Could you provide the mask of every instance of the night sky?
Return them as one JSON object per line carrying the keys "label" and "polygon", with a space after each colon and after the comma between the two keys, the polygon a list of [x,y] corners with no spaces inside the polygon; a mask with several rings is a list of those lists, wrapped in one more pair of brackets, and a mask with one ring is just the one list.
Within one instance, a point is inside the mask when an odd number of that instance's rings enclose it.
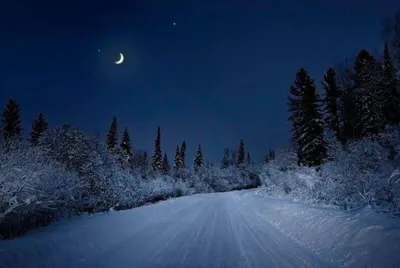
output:
{"label": "night sky", "polygon": [[[188,143],[188,162],[192,160],[195,147],[201,142],[206,159],[219,160],[225,147],[236,148],[240,139],[244,140],[246,148],[258,162],[269,149],[288,145],[290,136],[286,108],[286,95],[298,69],[304,66],[316,80],[317,86],[325,70],[365,47],[375,53],[382,46],[380,35],[381,19],[394,13],[400,6],[393,0],[366,1],[360,0],[284,0],[271,2],[265,1],[210,0],[194,1],[82,1],[36,1],[20,0],[3,2],[0,13],[0,103],[4,107],[9,97],[16,98],[23,110],[23,121],[26,134],[32,120],[39,112],[43,112],[51,126],[69,123],[91,133],[99,132],[104,138],[114,115],[119,119],[119,131],[128,126],[134,148],[152,151],[157,125],[162,127],[162,148],[172,158],[177,144],[184,140]],[[125,63],[115,66],[120,51],[125,55]]]}

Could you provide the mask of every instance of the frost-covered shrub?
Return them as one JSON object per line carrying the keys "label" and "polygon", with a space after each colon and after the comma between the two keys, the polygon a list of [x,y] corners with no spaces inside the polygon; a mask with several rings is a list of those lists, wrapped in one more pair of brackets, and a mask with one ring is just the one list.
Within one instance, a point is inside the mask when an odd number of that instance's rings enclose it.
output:
{"label": "frost-covered shrub", "polygon": [[329,139],[327,143],[328,157],[325,163],[318,168],[299,167],[292,151],[288,150],[279,152],[274,160],[267,162],[259,172],[265,190],[272,195],[289,195],[307,201],[336,205],[346,209],[354,209],[368,205],[378,210],[400,215],[400,184],[394,178],[399,175],[394,172],[389,180],[390,175],[395,168],[400,166],[399,158],[397,153],[400,149],[400,128],[388,128],[378,136],[351,142],[344,146],[335,139]]}
{"label": "frost-covered shrub", "polygon": [[186,181],[181,180],[177,180],[169,176],[163,176],[159,175],[153,178],[152,178],[145,181],[141,181],[139,186],[140,190],[143,194],[144,198],[143,203],[154,202],[167,199],[172,197],[176,197],[193,194],[195,189],[189,187]]}
{"label": "frost-covered shrub", "polygon": [[114,183],[116,172],[115,174],[116,159],[107,152],[106,148],[97,138],[88,136],[79,130],[69,125],[63,125],[47,132],[41,139],[39,145],[47,155],[62,164],[67,170],[71,170],[77,172],[87,187],[81,192],[80,201],[76,210],[93,212],[106,210],[115,203],[111,198],[116,195],[112,191],[112,184]]}
{"label": "frost-covered shrub", "polygon": [[363,139],[349,144],[345,147],[338,146],[335,148],[331,148],[330,153],[331,160],[323,165],[321,171],[321,178],[315,189],[315,196],[318,201],[331,204],[339,205],[347,209],[358,208],[367,205],[375,206],[380,204],[384,199],[382,195],[387,184],[387,179],[393,169],[393,163],[388,160],[387,155],[387,150],[378,143],[380,142],[367,139]]}
{"label": "frost-covered shrub", "polygon": [[203,170],[203,172],[201,175],[201,181],[209,185],[212,191],[219,192],[223,192],[227,191],[258,187],[261,183],[260,182],[257,174],[253,172],[250,172],[244,169],[240,169],[233,166],[228,167],[223,169],[213,166],[209,166]]}
{"label": "frost-covered shrub", "polygon": [[174,172],[170,176],[158,174],[150,169],[146,163],[144,156],[135,163],[132,158],[132,165],[125,165],[121,166],[118,155],[110,155],[105,146],[98,138],[88,136],[81,131],[68,125],[62,125],[46,132],[40,139],[38,145],[33,147],[21,141],[11,144],[1,144],[0,159],[0,238],[15,236],[35,227],[45,225],[58,218],[84,212],[92,213],[133,208],[148,203],[163,200],[168,198],[208,192],[236,190],[260,186],[260,179],[256,171],[256,166],[251,167],[251,171],[232,167],[221,169],[211,165],[204,167],[197,171],[186,169]]}
{"label": "frost-covered shrub", "polygon": [[74,203],[84,185],[75,172],[68,172],[58,163],[45,156],[40,148],[32,147],[22,143],[5,146],[0,153],[0,237],[6,237],[20,233],[38,226],[46,225],[54,219],[63,216],[68,215],[74,205]]}
{"label": "frost-covered shrub", "polygon": [[289,170],[286,162],[284,167],[277,160],[273,160],[268,163],[264,165],[260,171],[260,175],[262,182],[262,184],[269,193],[270,194],[276,196],[290,195],[294,197],[304,199],[302,200],[307,200],[311,198],[311,193],[315,183],[316,177],[316,172],[315,168],[298,166],[292,165]]}
{"label": "frost-covered shrub", "polygon": [[289,149],[281,148],[276,151],[275,159],[270,161],[274,163],[275,167],[276,167],[280,170],[284,171],[292,169],[296,169],[298,166],[297,164],[298,160],[297,155],[294,149]]}

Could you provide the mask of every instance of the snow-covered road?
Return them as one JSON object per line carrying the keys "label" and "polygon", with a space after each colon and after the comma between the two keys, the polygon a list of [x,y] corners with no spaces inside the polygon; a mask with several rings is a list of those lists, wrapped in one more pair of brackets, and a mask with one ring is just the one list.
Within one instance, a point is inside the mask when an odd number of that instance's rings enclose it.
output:
{"label": "snow-covered road", "polygon": [[23,237],[8,241],[0,241],[0,267],[58,267],[109,267],[128,268],[165,267],[169,268],[210,267],[226,268],[243,267],[335,267],[335,265],[327,263],[307,248],[297,243],[271,224],[266,213],[261,210],[268,204],[268,199],[255,194],[255,190],[212,194],[202,194],[170,200],[156,204],[130,210],[98,215],[79,217],[52,225],[29,233]]}

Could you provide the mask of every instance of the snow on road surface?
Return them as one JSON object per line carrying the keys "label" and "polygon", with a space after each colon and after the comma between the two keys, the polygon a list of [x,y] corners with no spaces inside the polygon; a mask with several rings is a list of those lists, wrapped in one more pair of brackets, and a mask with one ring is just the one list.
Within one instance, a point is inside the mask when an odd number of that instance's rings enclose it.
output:
{"label": "snow on road surface", "polygon": [[[177,268],[204,267],[228,268],[241,267],[281,267],[337,267],[347,265],[351,267],[393,267],[400,262],[400,258],[395,253],[400,247],[395,237],[400,238],[398,226],[392,225],[399,221],[385,218],[384,223],[392,228],[388,231],[384,225],[377,225],[366,230],[367,235],[384,236],[377,243],[386,242],[390,244],[374,245],[372,247],[388,247],[384,255],[379,249],[371,259],[367,257],[369,242],[361,233],[352,234],[355,241],[349,248],[344,245],[334,247],[324,246],[327,241],[318,241],[318,229],[332,234],[323,234],[320,238],[326,240],[336,236],[337,227],[327,230],[306,224],[326,223],[330,221],[324,216],[345,215],[342,211],[308,207],[304,205],[294,205],[302,217],[297,217],[293,210],[293,202],[265,198],[253,190],[223,193],[202,194],[170,200],[130,210],[78,217],[57,223],[31,232],[22,237],[7,241],[0,241],[0,267],[58,267],[99,267],[137,268],[155,267]],[[294,236],[294,228],[300,228]],[[317,240],[310,242],[310,237]],[[316,215],[313,219],[310,214]]]}

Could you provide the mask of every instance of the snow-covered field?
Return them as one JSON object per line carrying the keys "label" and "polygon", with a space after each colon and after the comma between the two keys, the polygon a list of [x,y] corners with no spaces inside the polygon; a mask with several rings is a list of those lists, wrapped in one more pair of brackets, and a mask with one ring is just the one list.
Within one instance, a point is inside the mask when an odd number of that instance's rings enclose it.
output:
{"label": "snow-covered field", "polygon": [[7,241],[0,241],[0,267],[58,267],[116,267],[120,268],[173,267],[264,267],[396,267],[400,262],[400,221],[365,209],[357,212],[344,212],[331,207],[312,206],[294,202],[287,199],[272,199],[266,197],[262,190],[247,190],[233,192],[210,194],[202,194],[174,199],[130,210],[77,217],[57,223],[28,233],[22,237]]}

